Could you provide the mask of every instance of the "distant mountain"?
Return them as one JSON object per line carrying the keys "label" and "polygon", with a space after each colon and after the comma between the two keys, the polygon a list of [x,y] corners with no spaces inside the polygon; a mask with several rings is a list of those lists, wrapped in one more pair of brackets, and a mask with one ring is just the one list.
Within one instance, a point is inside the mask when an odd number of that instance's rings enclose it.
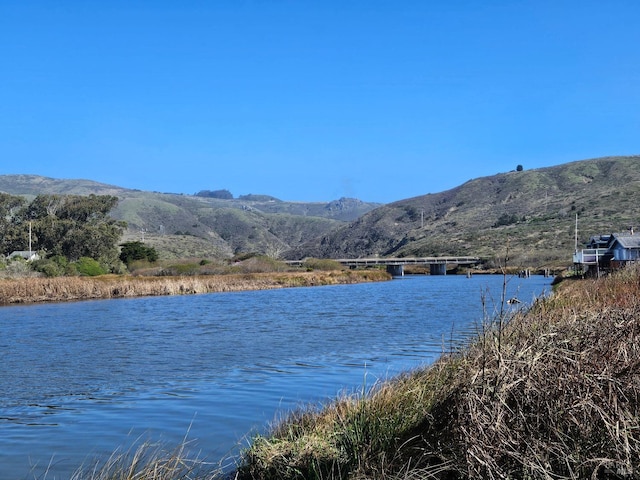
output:
{"label": "distant mountain", "polygon": [[547,168],[509,172],[471,180],[451,190],[403,200],[382,206],[365,214],[353,222],[292,249],[286,254],[290,258],[303,258],[307,256],[332,258],[374,256],[476,255],[502,262],[508,256],[510,265],[540,266],[569,263],[574,250],[576,213],[578,217],[578,240],[583,243],[592,235],[626,230],[630,227],[640,225],[640,155],[585,160]]}
{"label": "distant mountain", "polygon": [[327,203],[317,202],[291,202],[279,200],[267,195],[246,195],[237,199],[143,191],[123,188],[87,180],[64,180],[32,175],[0,175],[0,192],[31,197],[41,194],[110,195],[117,196],[120,200],[112,215],[115,219],[124,220],[129,224],[124,240],[142,239],[158,249],[163,257],[229,257],[236,253],[258,252],[277,256],[289,249],[316,238],[355,219],[380,205],[353,199],[344,198]]}

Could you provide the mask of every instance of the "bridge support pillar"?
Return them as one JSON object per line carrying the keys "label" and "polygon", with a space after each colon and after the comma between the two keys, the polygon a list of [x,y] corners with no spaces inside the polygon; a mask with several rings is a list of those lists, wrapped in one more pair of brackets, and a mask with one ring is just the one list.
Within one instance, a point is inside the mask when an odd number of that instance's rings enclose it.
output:
{"label": "bridge support pillar", "polygon": [[446,264],[444,263],[439,263],[435,264],[431,264],[430,267],[430,274],[433,275],[446,275]]}
{"label": "bridge support pillar", "polygon": [[393,276],[404,276],[404,266],[402,265],[392,265],[390,264],[386,266],[386,271]]}

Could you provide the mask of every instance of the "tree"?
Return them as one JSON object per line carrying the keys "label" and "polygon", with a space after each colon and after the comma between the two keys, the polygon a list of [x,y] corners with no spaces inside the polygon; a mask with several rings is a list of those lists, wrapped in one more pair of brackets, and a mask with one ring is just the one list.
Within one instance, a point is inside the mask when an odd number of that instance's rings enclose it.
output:
{"label": "tree", "polygon": [[520,172],[523,171],[523,166],[521,165],[517,165],[516,171]]}
{"label": "tree", "polygon": [[233,194],[229,190],[225,189],[215,190],[214,191],[208,190],[202,190],[195,194],[196,196],[209,198],[222,199],[228,200],[233,199]]}
{"label": "tree", "polygon": [[73,195],[38,195],[34,200],[18,209],[15,200],[0,197],[0,208],[4,222],[0,246],[5,253],[15,250],[24,250],[29,241],[29,230],[31,230],[31,237],[34,250],[44,251],[48,255],[62,255],[73,263],[83,257],[89,257],[115,268],[119,262],[117,244],[127,224],[111,218],[108,214],[118,201],[118,197],[91,195],[87,196]]}
{"label": "tree", "polygon": [[147,246],[141,242],[136,241],[122,243],[121,245],[120,260],[128,266],[134,261],[139,260],[146,260],[150,262],[154,262],[158,259],[158,255],[155,249]]}

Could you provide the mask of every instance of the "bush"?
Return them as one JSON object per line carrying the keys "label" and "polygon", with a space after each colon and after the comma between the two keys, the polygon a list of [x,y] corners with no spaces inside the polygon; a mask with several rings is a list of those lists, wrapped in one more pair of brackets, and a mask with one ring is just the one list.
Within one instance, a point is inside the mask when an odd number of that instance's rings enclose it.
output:
{"label": "bush", "polygon": [[134,261],[139,260],[145,260],[151,263],[155,262],[158,258],[158,252],[152,247],[147,246],[141,242],[137,241],[132,242],[124,242],[121,246],[120,260],[128,266]]}
{"label": "bush", "polygon": [[74,262],[78,272],[80,275],[93,276],[103,275],[107,273],[105,269],[101,266],[99,262],[91,258],[87,257],[82,257],[76,262]]}
{"label": "bush", "polygon": [[338,262],[334,260],[330,259],[326,259],[308,258],[303,263],[303,267],[309,270],[331,271],[332,270],[342,270],[344,267]]}
{"label": "bush", "polygon": [[43,274],[47,277],[55,277],[62,276],[68,273],[68,269],[69,263],[66,257],[59,255],[48,258],[39,260],[33,262],[33,269]]}

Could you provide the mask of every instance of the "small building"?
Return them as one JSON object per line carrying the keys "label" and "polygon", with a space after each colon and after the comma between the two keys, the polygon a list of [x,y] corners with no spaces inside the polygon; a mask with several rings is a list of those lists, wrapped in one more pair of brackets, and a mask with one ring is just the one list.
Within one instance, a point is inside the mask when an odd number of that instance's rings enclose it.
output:
{"label": "small building", "polygon": [[614,233],[607,235],[600,235],[591,237],[585,248],[580,250],[576,250],[573,256],[573,263],[584,272],[616,269],[624,266],[628,263],[640,260],[640,235],[634,235],[633,230],[628,233]]}
{"label": "small building", "polygon": [[610,261],[615,262],[615,266],[621,266],[627,263],[640,259],[640,235],[636,235],[631,234],[612,234],[608,246],[607,245],[608,251],[611,256]]}
{"label": "small building", "polygon": [[34,261],[40,259],[40,257],[38,253],[34,251],[30,251],[26,250],[28,251],[15,251],[8,255],[7,259],[11,259],[15,257],[20,257],[24,259],[29,262]]}

